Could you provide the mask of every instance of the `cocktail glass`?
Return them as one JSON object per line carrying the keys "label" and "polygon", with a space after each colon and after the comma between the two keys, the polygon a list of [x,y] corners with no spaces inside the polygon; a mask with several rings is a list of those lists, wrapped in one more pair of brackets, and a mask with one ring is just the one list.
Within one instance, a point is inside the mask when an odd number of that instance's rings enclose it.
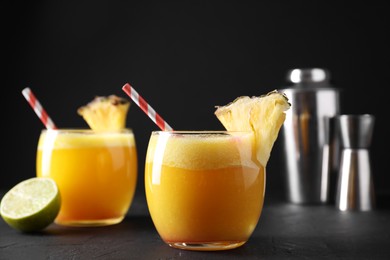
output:
{"label": "cocktail glass", "polygon": [[130,207],[135,191],[137,179],[137,153],[134,135],[131,129],[126,129],[118,131],[104,131],[100,132],[84,129],[60,129],[58,130],[42,130],[38,143],[36,163],[37,176],[50,177],[54,179],[59,187],[61,198],[61,209],[55,221],[56,224],[71,226],[98,226],[115,224],[122,221]]}
{"label": "cocktail glass", "polygon": [[263,207],[265,191],[265,168],[256,159],[256,153],[254,149],[254,132],[202,131],[156,131],[151,134],[148,146],[145,169],[145,189],[148,208],[155,227],[162,240],[170,246],[176,248],[192,250],[223,250],[236,248],[246,243],[256,227]]}

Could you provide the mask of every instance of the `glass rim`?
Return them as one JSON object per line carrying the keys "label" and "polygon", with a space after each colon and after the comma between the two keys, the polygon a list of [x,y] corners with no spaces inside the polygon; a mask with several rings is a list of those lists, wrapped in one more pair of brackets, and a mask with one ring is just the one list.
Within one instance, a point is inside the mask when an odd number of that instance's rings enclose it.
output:
{"label": "glass rim", "polygon": [[217,134],[254,134],[254,132],[250,130],[246,131],[238,131],[218,130],[173,130],[169,131],[155,130],[157,131],[152,131],[152,134],[167,134],[171,135],[180,134],[186,135],[187,134],[189,135],[194,134],[199,135],[206,134],[204,135]]}
{"label": "glass rim", "polygon": [[93,134],[91,133],[100,134],[119,133],[133,133],[133,132],[132,128],[125,128],[117,130],[95,130],[88,128],[59,128],[55,129],[42,129],[41,132],[44,133],[84,133]]}

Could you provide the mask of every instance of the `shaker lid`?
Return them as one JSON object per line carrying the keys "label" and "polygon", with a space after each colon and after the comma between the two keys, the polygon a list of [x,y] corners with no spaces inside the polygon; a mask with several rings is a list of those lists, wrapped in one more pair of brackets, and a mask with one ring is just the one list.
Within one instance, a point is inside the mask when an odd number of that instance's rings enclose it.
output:
{"label": "shaker lid", "polygon": [[325,83],[329,82],[330,76],[330,75],[329,71],[323,68],[298,68],[290,70],[289,70],[287,74],[287,81],[297,84],[314,83]]}

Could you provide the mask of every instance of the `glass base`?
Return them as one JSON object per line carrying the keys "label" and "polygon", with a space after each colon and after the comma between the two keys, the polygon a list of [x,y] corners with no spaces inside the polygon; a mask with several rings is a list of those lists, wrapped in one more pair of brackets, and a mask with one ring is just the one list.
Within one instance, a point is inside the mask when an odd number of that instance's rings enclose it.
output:
{"label": "glass base", "polygon": [[187,250],[204,251],[216,251],[233,249],[241,246],[247,241],[225,241],[221,242],[201,242],[197,243],[185,242],[166,242],[170,247]]}
{"label": "glass base", "polygon": [[63,226],[82,227],[90,227],[105,226],[117,224],[121,222],[124,218],[124,215],[123,217],[106,219],[92,220],[69,220],[71,221],[55,220],[54,222],[59,225]]}

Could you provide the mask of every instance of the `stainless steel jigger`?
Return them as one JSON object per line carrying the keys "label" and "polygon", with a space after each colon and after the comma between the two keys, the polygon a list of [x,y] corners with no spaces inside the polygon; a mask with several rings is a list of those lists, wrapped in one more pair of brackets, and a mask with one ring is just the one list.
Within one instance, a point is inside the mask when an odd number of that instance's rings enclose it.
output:
{"label": "stainless steel jigger", "polygon": [[340,167],[336,197],[336,207],[341,211],[351,210],[368,211],[375,208],[375,196],[370,162],[369,153],[369,149],[371,142],[375,118],[373,115],[366,114],[362,115],[341,115],[337,117],[340,129],[342,150],[341,151]]}

